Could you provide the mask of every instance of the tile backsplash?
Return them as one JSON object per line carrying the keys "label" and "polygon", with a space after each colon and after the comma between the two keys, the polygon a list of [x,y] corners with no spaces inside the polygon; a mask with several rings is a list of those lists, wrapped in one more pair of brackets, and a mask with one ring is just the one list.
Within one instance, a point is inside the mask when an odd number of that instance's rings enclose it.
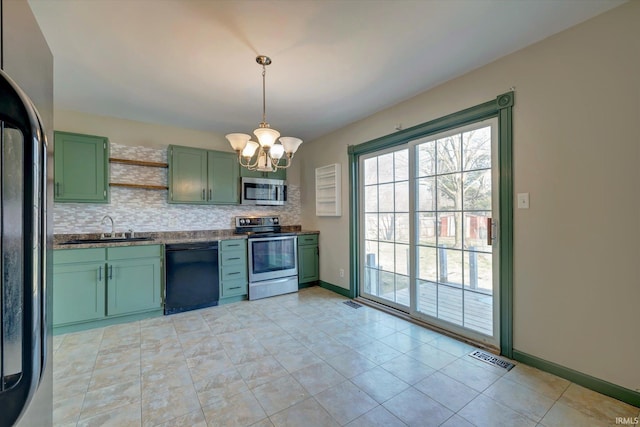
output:
{"label": "tile backsplash", "polygon": [[[301,223],[300,186],[289,185],[287,190],[288,196],[287,204],[283,206],[261,206],[223,205],[208,206],[175,204],[167,204],[167,190],[153,190],[110,187],[110,204],[72,203],[54,203],[54,234],[81,233],[100,233],[110,230],[110,225],[101,225],[101,219],[108,214],[114,219],[116,232],[120,233],[132,229],[136,231],[178,231],[228,229],[234,228],[234,217],[244,215],[279,215],[283,225],[297,225]],[[158,185],[167,185],[167,169],[150,167],[110,163],[110,182]],[[167,150],[145,147],[134,147],[110,143],[110,157],[159,162],[167,162]]]}

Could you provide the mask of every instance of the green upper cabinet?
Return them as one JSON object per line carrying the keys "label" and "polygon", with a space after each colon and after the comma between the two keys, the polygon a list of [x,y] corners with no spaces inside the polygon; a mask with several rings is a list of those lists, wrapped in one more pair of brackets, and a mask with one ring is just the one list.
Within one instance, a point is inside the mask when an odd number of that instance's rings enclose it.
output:
{"label": "green upper cabinet", "polygon": [[181,146],[169,146],[169,203],[212,204],[239,204],[239,167],[235,153],[213,151]]}
{"label": "green upper cabinet", "polygon": [[207,183],[207,151],[188,147],[171,146],[169,149],[169,202],[178,203],[207,203],[206,197]]}
{"label": "green upper cabinet", "polygon": [[252,171],[246,168],[242,167],[240,169],[240,177],[262,178],[277,179],[282,180],[286,180],[286,169],[279,169],[275,172],[268,172]]}
{"label": "green upper cabinet", "polygon": [[75,202],[108,203],[108,139],[104,137],[54,131],[54,202]]}
{"label": "green upper cabinet", "polygon": [[220,204],[237,204],[239,201],[239,167],[236,154],[224,152],[208,151],[208,198],[211,203]]}

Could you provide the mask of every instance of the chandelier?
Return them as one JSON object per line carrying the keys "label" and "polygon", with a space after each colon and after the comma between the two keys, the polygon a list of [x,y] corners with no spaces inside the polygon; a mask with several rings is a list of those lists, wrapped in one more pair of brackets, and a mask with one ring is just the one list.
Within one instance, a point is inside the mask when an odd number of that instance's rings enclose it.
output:
{"label": "chandelier", "polygon": [[[266,120],[265,83],[266,66],[271,64],[271,58],[261,55],[256,57],[256,62],[262,66],[262,80],[263,112],[262,121],[257,128],[253,132],[259,142],[251,141],[251,136],[243,133],[232,133],[225,136],[232,147],[238,154],[238,161],[241,166],[251,170],[255,170],[265,172],[274,172],[280,169],[288,168],[295,153],[303,140],[293,137],[280,137],[280,132],[270,127]],[[284,163],[280,163],[284,156]],[[255,160],[252,161],[255,154]]]}

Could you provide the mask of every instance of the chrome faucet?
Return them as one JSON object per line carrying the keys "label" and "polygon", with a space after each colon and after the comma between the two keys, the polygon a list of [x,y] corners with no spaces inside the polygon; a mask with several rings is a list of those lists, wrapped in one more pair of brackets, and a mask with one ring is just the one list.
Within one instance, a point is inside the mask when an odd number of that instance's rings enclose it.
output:
{"label": "chrome faucet", "polygon": [[[107,220],[107,219],[111,221],[111,232],[109,237],[112,238],[116,237],[115,236],[115,226],[114,221],[112,217],[108,215],[107,215],[103,217],[101,222],[101,226],[105,224],[105,220]],[[101,234],[101,238],[105,238],[106,237],[104,233],[104,232]]]}

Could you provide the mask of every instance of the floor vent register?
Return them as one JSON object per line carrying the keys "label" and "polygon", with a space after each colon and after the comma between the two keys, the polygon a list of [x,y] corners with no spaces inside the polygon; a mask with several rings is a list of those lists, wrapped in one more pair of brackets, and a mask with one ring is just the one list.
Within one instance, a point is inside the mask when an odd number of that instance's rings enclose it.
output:
{"label": "floor vent register", "polygon": [[362,307],[363,306],[353,301],[349,300],[350,301],[344,301],[344,304],[348,305],[350,307],[357,309]]}
{"label": "floor vent register", "polygon": [[511,363],[501,359],[491,354],[483,351],[477,350],[469,354],[469,356],[482,361],[505,369],[509,372],[515,365]]}

